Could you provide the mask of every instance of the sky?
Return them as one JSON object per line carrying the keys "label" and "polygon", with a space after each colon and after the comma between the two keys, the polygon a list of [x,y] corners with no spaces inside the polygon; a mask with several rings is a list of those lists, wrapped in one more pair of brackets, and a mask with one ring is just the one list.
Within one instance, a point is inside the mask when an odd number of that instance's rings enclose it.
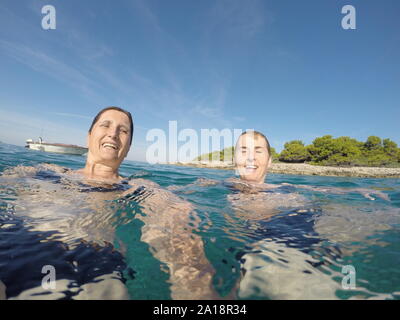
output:
{"label": "sky", "polygon": [[[0,141],[23,146],[26,139],[42,136],[45,141],[86,145],[87,131],[95,114],[105,106],[117,105],[132,112],[135,125],[133,145],[126,159],[144,161],[146,152],[152,143],[145,139],[150,129],[158,128],[168,133],[169,121],[177,121],[178,131],[189,128],[199,133],[201,129],[253,129],[263,132],[277,151],[281,151],[285,142],[292,140],[302,140],[306,145],[322,135],[349,136],[364,142],[371,135],[389,138],[400,145],[400,0],[305,0],[301,1],[285,0],[118,0],[0,0]],[[42,7],[51,4],[56,10],[56,30],[42,29]],[[356,29],[342,29],[342,7],[346,5],[353,5],[356,11]]]}

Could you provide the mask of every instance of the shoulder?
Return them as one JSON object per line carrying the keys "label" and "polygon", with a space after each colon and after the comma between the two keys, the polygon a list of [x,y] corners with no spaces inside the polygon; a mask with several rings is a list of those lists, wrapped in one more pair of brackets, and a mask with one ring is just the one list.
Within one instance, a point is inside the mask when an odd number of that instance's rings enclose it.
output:
{"label": "shoulder", "polygon": [[136,188],[141,186],[155,188],[160,188],[160,185],[152,181],[140,178],[136,178],[138,179],[130,179],[127,183],[133,187],[137,187]]}
{"label": "shoulder", "polygon": [[38,171],[36,167],[30,166],[26,166],[18,165],[18,166],[6,168],[1,174],[3,177],[12,176],[23,176],[27,175],[34,174]]}
{"label": "shoulder", "polygon": [[38,166],[39,171],[41,169],[53,171],[57,173],[66,173],[73,172],[73,170],[68,168],[57,165],[55,164],[43,163]]}
{"label": "shoulder", "polygon": [[52,171],[56,173],[61,174],[66,173],[72,171],[71,169],[64,167],[62,167],[58,165],[46,163],[42,163],[34,166],[24,166],[20,165],[13,167],[8,168],[3,171],[2,176],[25,176],[34,175],[41,171]]}

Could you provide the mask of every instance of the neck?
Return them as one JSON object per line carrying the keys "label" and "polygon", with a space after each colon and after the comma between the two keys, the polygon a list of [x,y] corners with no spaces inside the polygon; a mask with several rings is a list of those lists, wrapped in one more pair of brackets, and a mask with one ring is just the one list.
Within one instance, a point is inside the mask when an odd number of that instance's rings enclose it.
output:
{"label": "neck", "polygon": [[265,184],[265,175],[262,179],[256,180],[248,180],[242,177],[240,177],[241,180],[247,183],[254,185],[261,185]]}
{"label": "neck", "polygon": [[114,167],[99,163],[95,163],[88,160],[85,166],[82,171],[82,172],[87,179],[114,181],[113,182],[119,181],[118,167]]}
{"label": "neck", "polygon": [[260,186],[265,184],[264,180],[256,180],[252,181],[248,181],[250,184]]}

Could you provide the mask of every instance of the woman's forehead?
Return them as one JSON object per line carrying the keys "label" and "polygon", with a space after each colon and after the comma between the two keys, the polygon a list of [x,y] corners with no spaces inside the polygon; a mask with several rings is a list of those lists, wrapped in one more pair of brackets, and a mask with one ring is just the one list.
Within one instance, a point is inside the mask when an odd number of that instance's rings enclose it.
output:
{"label": "woman's forehead", "polygon": [[264,147],[266,148],[267,146],[266,142],[264,138],[258,135],[250,134],[245,134],[240,137],[238,141],[238,147]]}
{"label": "woman's forehead", "polygon": [[108,110],[101,114],[101,115],[98,121],[110,121],[123,123],[129,126],[130,126],[130,122],[128,117],[125,113],[115,110]]}

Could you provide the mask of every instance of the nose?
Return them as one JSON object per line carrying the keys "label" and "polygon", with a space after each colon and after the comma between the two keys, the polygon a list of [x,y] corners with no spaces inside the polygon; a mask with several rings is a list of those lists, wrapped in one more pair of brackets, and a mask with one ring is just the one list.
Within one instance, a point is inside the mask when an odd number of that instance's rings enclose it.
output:
{"label": "nose", "polygon": [[111,126],[108,130],[107,132],[107,136],[111,138],[116,139],[118,135],[118,131],[117,127]]}
{"label": "nose", "polygon": [[250,162],[254,162],[255,158],[254,157],[254,152],[253,150],[249,150],[249,152],[247,154],[247,161]]}

